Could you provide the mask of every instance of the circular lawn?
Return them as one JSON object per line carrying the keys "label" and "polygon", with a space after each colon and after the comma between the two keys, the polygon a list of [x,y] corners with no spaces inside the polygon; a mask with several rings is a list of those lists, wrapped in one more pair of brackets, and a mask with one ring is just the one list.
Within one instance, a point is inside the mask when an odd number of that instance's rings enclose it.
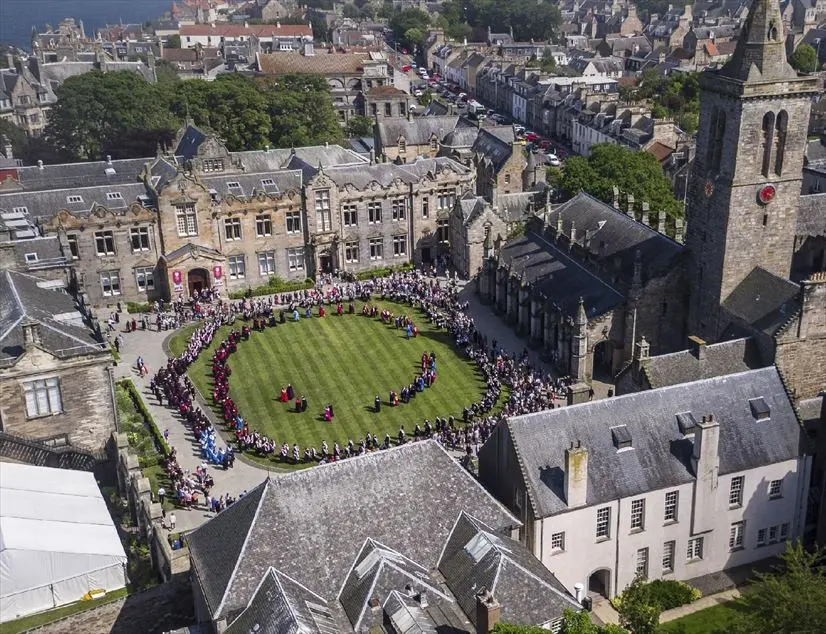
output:
{"label": "circular lawn", "polygon": [[[353,315],[336,316],[328,306],[326,317],[318,318],[318,308],[313,309],[313,317],[283,324],[257,332],[253,331],[249,340],[239,342],[237,352],[229,356],[228,364],[231,368],[230,395],[250,429],[264,434],[278,443],[298,444],[301,451],[311,446],[319,450],[324,439],[331,449],[336,441],[343,447],[351,438],[356,445],[368,432],[383,440],[386,433],[395,441],[401,425],[410,440],[416,423],[423,427],[424,420],[452,416],[461,422],[463,409],[484,396],[485,383],[475,364],[456,348],[449,333],[430,324],[423,313],[406,305],[377,301],[370,304],[398,315],[410,315],[420,332],[418,337],[406,338],[405,331],[374,317],[361,316],[359,303]],[[399,392],[421,372],[422,352],[435,353],[437,362],[437,378],[434,384],[406,403],[391,408],[388,401],[390,389]],[[214,350],[225,338],[231,327],[224,327],[190,369],[189,376],[205,399],[211,402],[212,384],[211,361]],[[293,404],[279,401],[281,387],[292,383],[297,397],[306,396],[308,404],[307,412],[297,413]],[[179,355],[194,327],[188,327],[170,342],[171,354]],[[335,416],[331,422],[324,422],[323,408],[332,403]],[[381,396],[382,406],[379,414],[372,411],[376,395]],[[279,460],[278,450],[268,460]],[[240,331],[242,321],[234,327]]]}

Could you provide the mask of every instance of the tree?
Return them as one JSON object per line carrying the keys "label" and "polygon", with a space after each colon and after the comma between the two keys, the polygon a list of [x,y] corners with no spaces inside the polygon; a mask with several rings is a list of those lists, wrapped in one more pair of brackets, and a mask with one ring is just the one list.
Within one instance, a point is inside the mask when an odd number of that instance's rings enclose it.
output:
{"label": "tree", "polygon": [[346,133],[348,137],[356,137],[358,138],[372,136],[374,122],[372,118],[364,116],[354,116],[347,122]]}
{"label": "tree", "polygon": [[[389,26],[393,31],[395,39],[402,45],[410,49],[423,42],[430,25],[430,18],[429,14],[419,9],[413,8],[395,12],[390,19]],[[409,36],[420,39],[408,39]]]}
{"label": "tree", "polygon": [[173,34],[167,38],[166,45],[167,48],[177,49],[181,49],[181,37],[177,34]]}
{"label": "tree", "polygon": [[404,32],[404,40],[413,48],[420,46],[424,42],[426,35],[422,29],[413,27]]}
{"label": "tree", "polygon": [[559,186],[569,197],[584,191],[608,203],[613,202],[613,187],[617,187],[622,193],[632,193],[637,203],[648,202],[652,211],[664,211],[672,217],[682,216],[682,205],[674,198],[669,180],[665,176],[660,165],[654,156],[646,152],[632,150],[623,146],[612,144],[599,144],[593,146],[589,157],[571,157],[564,164]]}
{"label": "tree", "polygon": [[799,46],[794,52],[789,61],[793,68],[803,73],[812,73],[818,70],[820,65],[817,53],[813,47],[804,43]]}
{"label": "tree", "polygon": [[623,591],[621,601],[617,608],[622,626],[634,634],[656,634],[659,623],[659,617],[662,610],[659,606],[651,603],[645,588],[646,583],[642,577],[636,577],[632,583]]}
{"label": "tree", "polygon": [[767,573],[758,573],[757,579],[739,599],[740,616],[732,631],[742,634],[763,634],[808,633],[823,632],[826,622],[826,548],[819,547],[811,552],[806,551],[801,543],[789,544],[782,557],[782,565]]}
{"label": "tree", "polygon": [[552,53],[549,49],[546,49],[543,54],[540,60],[540,67],[543,71],[548,72],[553,72],[556,68],[556,61]]}

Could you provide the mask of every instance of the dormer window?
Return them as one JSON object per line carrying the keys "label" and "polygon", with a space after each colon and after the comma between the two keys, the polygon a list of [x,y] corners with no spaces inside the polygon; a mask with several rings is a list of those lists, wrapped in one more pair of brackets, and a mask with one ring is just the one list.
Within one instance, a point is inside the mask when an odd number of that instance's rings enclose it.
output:
{"label": "dormer window", "polygon": [[38,257],[37,253],[27,253],[24,255],[25,261],[28,264],[32,264],[37,262],[38,261]]}
{"label": "dormer window", "polygon": [[749,400],[750,409],[755,420],[766,420],[770,418],[770,408],[763,397],[757,397]]}
{"label": "dormer window", "polygon": [[123,195],[119,192],[107,192],[106,195],[106,199],[110,201],[121,200],[123,200]]}
{"label": "dormer window", "polygon": [[67,196],[67,203],[73,204],[76,203],[83,203],[83,199],[82,196],[78,195],[69,195],[71,196]]}
{"label": "dormer window", "polygon": [[239,182],[228,182],[227,185],[228,190],[233,194],[242,194],[243,192],[242,188]]}
{"label": "dormer window", "polygon": [[270,187],[274,187],[275,186],[275,182],[274,180],[270,178],[265,178],[267,179],[262,179],[261,183],[264,188]]}
{"label": "dormer window", "polygon": [[631,434],[626,425],[623,425],[611,428],[612,438],[614,444],[617,450],[630,449],[632,448],[632,439]]}

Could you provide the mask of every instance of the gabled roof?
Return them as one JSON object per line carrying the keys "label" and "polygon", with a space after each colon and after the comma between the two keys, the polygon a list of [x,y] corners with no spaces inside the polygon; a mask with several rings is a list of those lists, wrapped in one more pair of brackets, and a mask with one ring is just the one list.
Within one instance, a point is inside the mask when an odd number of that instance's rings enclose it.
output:
{"label": "gabled roof", "polygon": [[464,612],[476,625],[476,595],[483,589],[489,590],[497,599],[502,607],[501,617],[503,622],[526,625],[548,622],[550,616],[560,614],[566,609],[579,609],[576,601],[549,570],[525,548],[501,536],[469,513],[462,513],[454,526],[439,563],[439,569]]}
{"label": "gabled roof", "polygon": [[[691,413],[696,420],[711,414],[719,424],[719,471],[721,475],[740,472],[796,458],[800,453],[801,429],[792,404],[776,368],[771,367],[656,389],[510,418],[483,447],[480,454],[480,463],[485,465],[485,452],[495,452],[508,438],[520,463],[531,503],[538,519],[568,511],[564,490],[565,450],[579,440],[588,452],[588,478],[587,505],[591,506],[692,482],[695,478],[691,464],[693,438],[683,436],[678,423],[677,414]],[[610,429],[625,424],[633,439],[633,448],[617,451]],[[762,398],[772,411],[768,420],[756,420],[750,406],[750,399]]]}
{"label": "gabled roof", "polygon": [[34,321],[40,325],[41,347],[55,356],[64,357],[108,353],[107,348],[84,322],[71,296],[60,290],[50,290],[47,281],[29,274],[6,269],[0,272],[0,360],[12,362],[24,353],[23,326]]}
{"label": "gabled roof", "polygon": [[755,267],[724,300],[722,306],[730,314],[756,329],[773,335],[799,308],[799,300],[800,286],[796,283],[773,274],[760,267]]}
{"label": "gabled roof", "polygon": [[395,146],[402,136],[408,145],[423,145],[429,143],[432,138],[441,139],[456,128],[459,121],[459,115],[444,115],[440,116],[430,116],[416,117],[411,120],[404,118],[397,118],[380,120],[377,124],[378,134],[383,146]]}
{"label": "gabled roof", "polygon": [[[267,568],[300,570],[309,590],[326,597],[334,597],[368,537],[431,569],[435,568],[443,544],[461,510],[471,511],[495,530],[506,532],[521,523],[477,483],[443,448],[433,441],[422,441],[270,479],[188,536],[194,573],[201,582],[209,612],[217,619],[245,608]],[[435,473],[443,474],[438,487],[421,487]],[[363,511],[354,515],[351,506],[341,501],[361,499]],[[421,518],[427,517],[428,531],[421,530]],[[296,531],[297,526],[313,527]]]}
{"label": "gabled roof", "polygon": [[42,190],[60,188],[84,187],[113,184],[123,184],[134,183],[138,181],[138,176],[144,165],[152,160],[151,158],[140,158],[138,159],[123,159],[110,161],[101,161],[37,166],[27,166],[19,169],[19,178],[21,186],[26,190]]}
{"label": "gabled roof", "polygon": [[[497,126],[489,128],[480,128],[475,142],[472,147],[473,152],[492,164],[494,171],[498,172],[513,155],[515,137],[512,126]],[[516,151],[522,152],[522,147],[520,146]]]}
{"label": "gabled roof", "polygon": [[702,360],[690,350],[654,356],[642,362],[642,367],[649,384],[653,389],[746,371],[764,366],[756,344],[752,338],[741,338],[705,346]]}

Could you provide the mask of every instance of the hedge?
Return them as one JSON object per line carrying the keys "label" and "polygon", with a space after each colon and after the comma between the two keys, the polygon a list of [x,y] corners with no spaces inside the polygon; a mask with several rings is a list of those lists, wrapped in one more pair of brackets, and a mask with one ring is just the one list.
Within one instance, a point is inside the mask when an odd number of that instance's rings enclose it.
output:
{"label": "hedge", "polygon": [[151,312],[151,305],[147,302],[126,302],[126,306],[127,310],[130,314],[147,313]]}
{"label": "hedge", "polygon": [[413,270],[414,266],[413,262],[408,262],[398,265],[393,265],[385,267],[379,267],[356,273],[356,279],[361,281],[381,277],[386,277],[396,272],[407,272]]}
{"label": "hedge", "polygon": [[[661,612],[691,603],[701,598],[702,594],[699,590],[680,581],[656,579],[639,586],[640,599],[646,604],[658,608]],[[610,601],[613,607],[618,610],[622,604],[623,592]]]}
{"label": "hedge", "polygon": [[235,300],[272,294],[294,292],[299,290],[303,290],[315,287],[315,282],[310,277],[300,281],[287,282],[277,277],[273,277],[267,285],[254,288],[249,287],[241,290],[229,293],[229,298]]}
{"label": "hedge", "polygon": [[172,452],[162,433],[157,426],[151,414],[145,404],[142,397],[131,379],[123,379],[118,381],[118,385],[124,388],[129,394],[135,406],[136,410],[140,413],[151,433],[157,446],[164,457],[166,457]]}

